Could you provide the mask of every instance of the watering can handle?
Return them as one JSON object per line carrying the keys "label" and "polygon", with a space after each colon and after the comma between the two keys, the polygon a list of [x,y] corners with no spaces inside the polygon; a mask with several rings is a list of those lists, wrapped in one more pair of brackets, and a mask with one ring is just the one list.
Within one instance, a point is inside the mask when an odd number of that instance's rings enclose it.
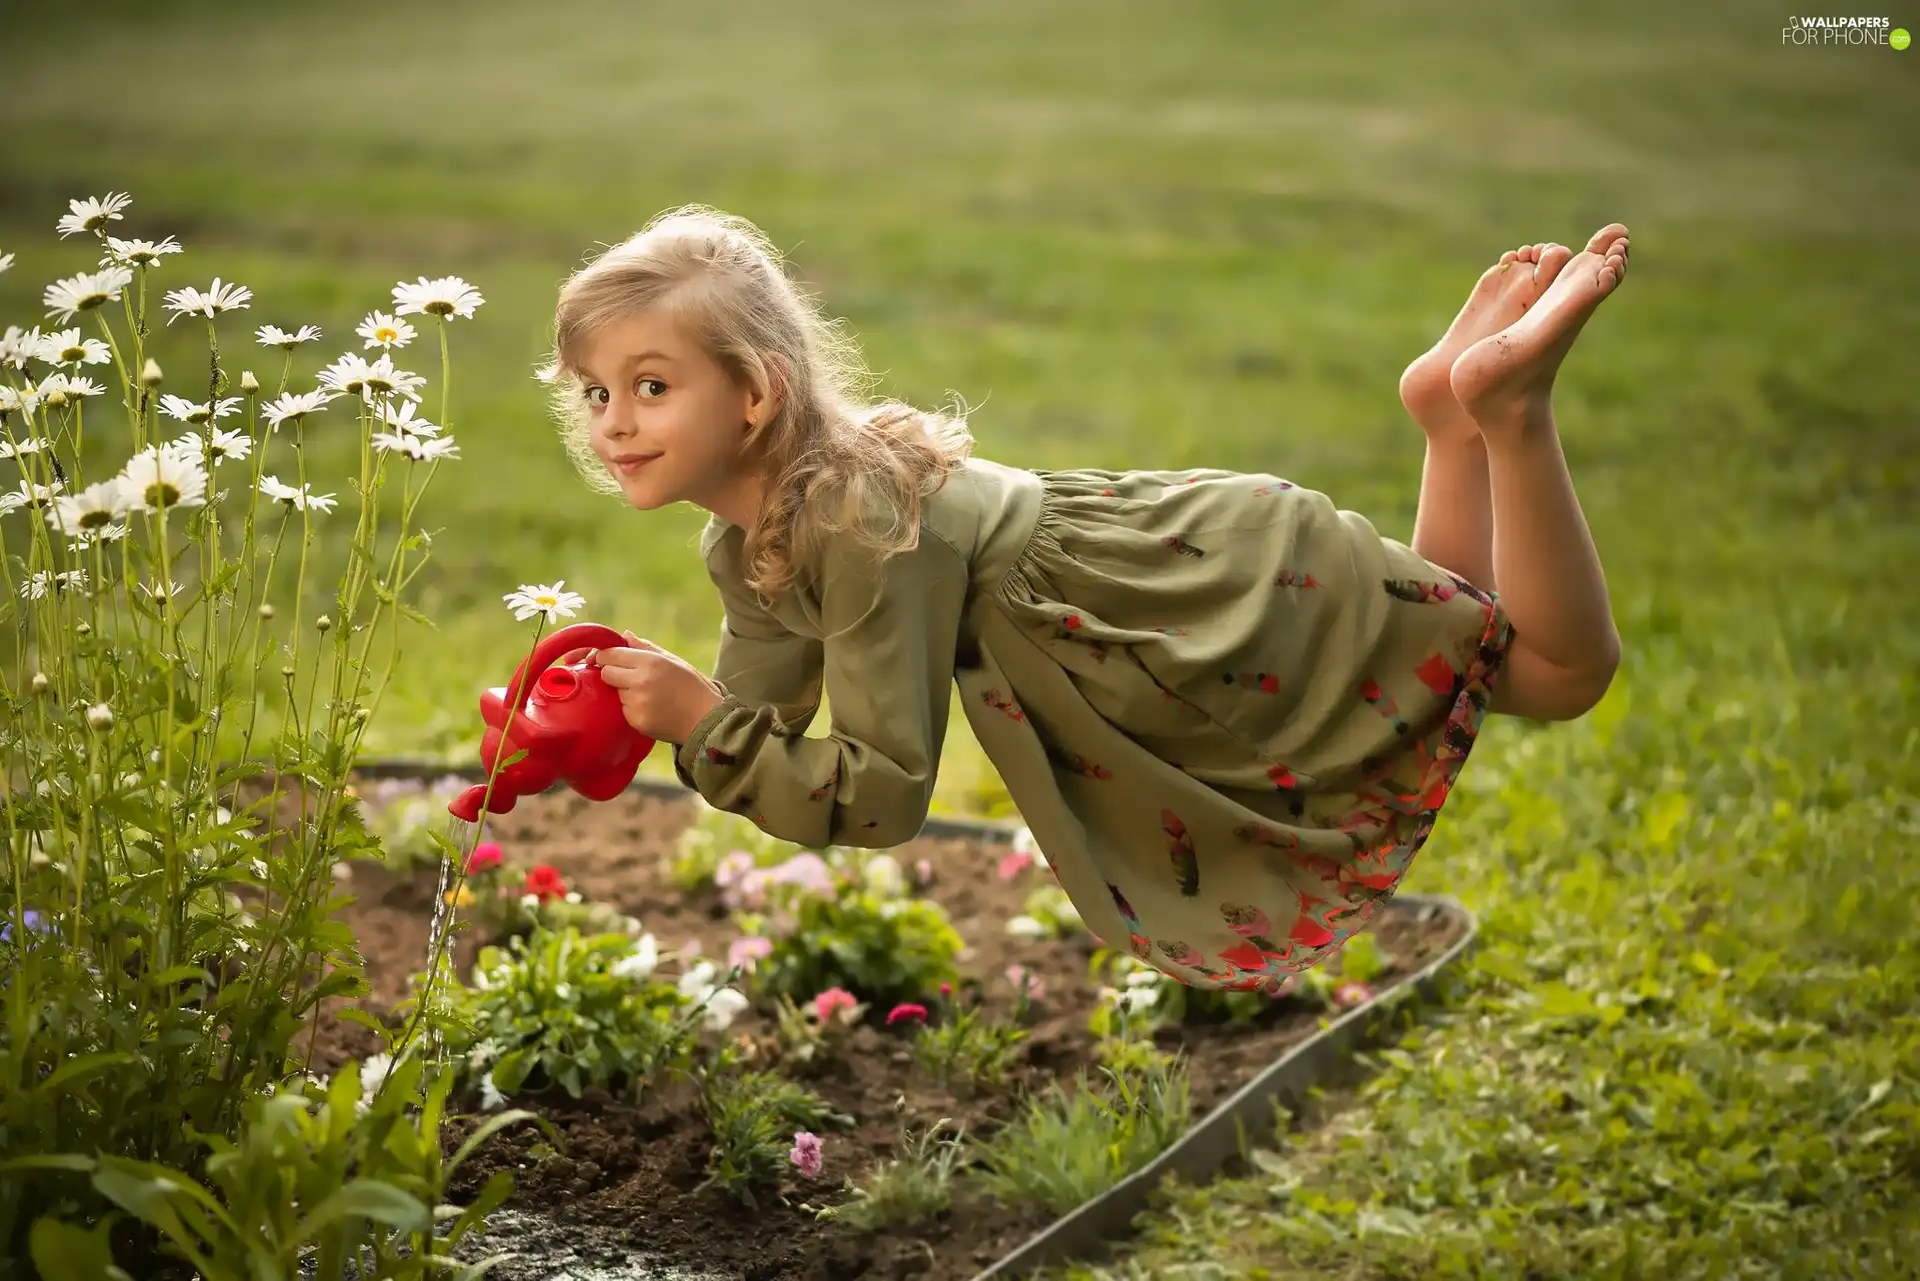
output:
{"label": "watering can handle", "polygon": [[517,667],[508,688],[516,712],[525,710],[535,679],[563,655],[573,650],[583,648],[618,648],[629,644],[625,635],[611,628],[596,623],[579,623],[564,627],[550,634],[538,643],[527,660]]}

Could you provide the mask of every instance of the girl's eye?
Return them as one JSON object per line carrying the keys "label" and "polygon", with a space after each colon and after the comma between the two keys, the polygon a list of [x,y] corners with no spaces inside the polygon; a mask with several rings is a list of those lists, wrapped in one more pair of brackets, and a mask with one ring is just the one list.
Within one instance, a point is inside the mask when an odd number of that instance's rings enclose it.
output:
{"label": "girl's eye", "polygon": [[636,383],[636,387],[642,398],[656,398],[665,394],[667,389],[666,385],[662,380],[651,378],[643,378]]}
{"label": "girl's eye", "polygon": [[585,389],[584,395],[589,404],[598,407],[604,407],[610,399],[610,395],[605,387],[590,386]]}

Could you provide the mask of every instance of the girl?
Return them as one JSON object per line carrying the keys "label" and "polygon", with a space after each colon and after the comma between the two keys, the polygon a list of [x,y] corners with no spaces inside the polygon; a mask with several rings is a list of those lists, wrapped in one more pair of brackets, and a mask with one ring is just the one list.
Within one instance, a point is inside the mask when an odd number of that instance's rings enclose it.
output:
{"label": "girl", "polygon": [[[596,655],[637,730],[677,746],[676,772],[709,801],[799,845],[893,846],[915,837],[928,810],[956,679],[971,726],[1061,883],[1093,932],[1187,983],[1268,991],[1341,946],[1392,893],[1427,836],[1488,710],[1544,720],[1578,717],[1606,691],[1620,655],[1600,565],[1566,471],[1549,402],[1554,374],[1586,319],[1625,276],[1629,239],[1620,224],[1600,230],[1578,255],[1555,243],[1510,251],[1483,275],[1445,336],[1402,376],[1401,398],[1427,434],[1426,463],[1412,547],[1381,537],[1365,519],[1279,477],[1218,471],[1028,471],[974,459],[964,423],[897,403],[866,404],[856,351],[800,292],[759,230],[733,216],[693,207],[668,213],[570,278],[559,296],[552,383],[569,447],[589,479],[642,511],[690,500],[712,513],[700,547],[726,611],[713,678],[643,639]],[[832,731],[805,737],[824,688]]]}

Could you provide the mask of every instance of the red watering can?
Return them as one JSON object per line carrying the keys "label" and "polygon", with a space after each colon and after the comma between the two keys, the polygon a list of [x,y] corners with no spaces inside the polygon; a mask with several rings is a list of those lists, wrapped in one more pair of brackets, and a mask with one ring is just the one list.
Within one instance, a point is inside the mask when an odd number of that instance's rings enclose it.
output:
{"label": "red watering can", "polygon": [[453,816],[476,823],[484,808],[497,814],[511,811],[520,797],[537,794],[560,780],[591,800],[611,800],[628,786],[656,741],[634,730],[625,720],[617,691],[605,683],[599,668],[584,661],[558,666],[555,662],[571,650],[623,647],[629,643],[622,633],[598,624],[582,623],[561,628],[543,639],[515,673],[509,686],[484,691],[479,699],[486,728],[479,756],[490,775],[498,763],[522,751],[526,754],[494,775],[490,799],[485,784],[469,788],[448,806]]}

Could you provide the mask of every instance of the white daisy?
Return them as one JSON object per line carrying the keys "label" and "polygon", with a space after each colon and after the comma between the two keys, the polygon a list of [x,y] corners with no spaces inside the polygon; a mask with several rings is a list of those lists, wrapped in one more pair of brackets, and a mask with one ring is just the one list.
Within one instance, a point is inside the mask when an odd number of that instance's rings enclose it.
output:
{"label": "white daisy", "polygon": [[57,497],[47,516],[49,525],[69,538],[106,536],[98,532],[123,519],[128,509],[128,499],[124,488],[116,478],[91,485],[76,495]]}
{"label": "white daisy", "polygon": [[252,294],[249,288],[232,283],[224,284],[216,275],[208,291],[190,287],[173,290],[166,295],[166,308],[174,313],[168,323],[185,315],[199,315],[211,319],[227,311],[249,307]]}
{"label": "white daisy", "polygon": [[76,327],[45,334],[40,339],[35,352],[36,357],[46,363],[60,365],[103,364],[111,361],[111,348],[99,338],[83,338],[82,330]]}
{"label": "white daisy", "polygon": [[389,433],[376,433],[371,436],[371,443],[378,451],[403,453],[416,461],[434,461],[459,457],[457,443],[450,437],[428,437]]}
{"label": "white daisy", "polygon": [[14,413],[32,414],[38,407],[40,402],[39,391],[35,388],[18,389],[8,386],[0,386],[0,419],[4,419]]}
{"label": "white daisy", "polygon": [[15,260],[15,255],[10,252],[6,253],[0,253],[0,273],[3,273],[11,268]]}
{"label": "white daisy", "polygon": [[425,377],[395,368],[389,355],[384,354],[366,366],[364,377],[364,394],[369,401],[376,395],[398,395],[417,402],[420,398],[419,389],[425,385]]}
{"label": "white daisy", "polygon": [[130,204],[130,196],[124,193],[110,193],[103,198],[70,199],[70,213],[62,216],[55,227],[62,238],[87,231],[99,231],[110,221],[121,220],[121,211]]}
{"label": "white daisy", "polygon": [[50,506],[56,497],[63,492],[63,487],[57,480],[45,485],[23,480],[17,489],[9,491],[0,491],[0,514],[5,514],[16,510],[33,509]]}
{"label": "white daisy", "polygon": [[28,437],[15,442],[0,441],[0,459],[12,458],[17,459],[40,452],[47,446],[48,442],[37,437]]}
{"label": "white daisy", "polygon": [[89,378],[77,377],[61,373],[53,373],[43,380],[36,389],[38,397],[48,404],[56,406],[87,397],[104,394],[105,388]]}
{"label": "white daisy", "polygon": [[186,583],[178,581],[167,584],[157,582],[143,582],[139,584],[140,592],[155,604],[180,595],[186,590]]}
{"label": "white daisy", "polygon": [[329,513],[338,504],[334,495],[313,495],[310,491],[310,486],[292,486],[282,483],[275,476],[267,475],[260,478],[259,489],[262,494],[270,499],[284,503],[293,510]]}
{"label": "white daisy", "polygon": [[504,595],[503,599],[518,621],[524,621],[538,614],[545,614],[547,622],[552,622],[562,618],[571,618],[585,603],[584,597],[576,593],[564,591],[564,579],[549,585],[523,585],[515,592]]}
{"label": "white daisy", "polygon": [[410,323],[377,310],[368,315],[356,330],[357,334],[365,339],[365,348],[380,347],[394,349],[405,347],[418,335]]}
{"label": "white daisy", "polygon": [[380,421],[394,431],[419,436],[432,436],[438,434],[442,428],[423,417],[416,417],[418,405],[410,400],[384,402],[380,409]]}
{"label": "white daisy", "polygon": [[216,403],[196,403],[174,395],[163,395],[159,402],[159,410],[168,416],[190,424],[203,424],[212,419],[224,418],[238,412],[242,403],[242,398],[222,398]]}
{"label": "white daisy", "polygon": [[80,312],[91,310],[111,300],[118,299],[123,288],[133,280],[133,273],[124,267],[108,267],[92,273],[83,273],[57,281],[45,288],[42,301],[49,314],[64,323]]}
{"label": "white daisy", "polygon": [[724,1031],[749,1005],[749,998],[733,988],[718,988],[711,993],[704,1008],[704,1020],[708,1028],[715,1031]]}
{"label": "white daisy", "polygon": [[476,308],[485,302],[477,290],[461,277],[446,277],[429,280],[423,276],[414,284],[400,283],[393,287],[392,294],[398,315],[426,313],[441,316],[472,317]]}
{"label": "white daisy", "polygon": [[657,941],[653,935],[646,933],[632,945],[628,953],[614,963],[609,972],[612,977],[636,982],[649,978],[657,967],[659,954]]}
{"label": "white daisy", "polygon": [[199,460],[181,453],[168,446],[150,446],[130,459],[120,477],[128,505],[132,510],[153,511],[168,507],[205,505],[208,474]]}
{"label": "white daisy", "polygon": [[38,327],[23,331],[15,326],[8,326],[0,340],[0,362],[23,370],[28,360],[38,358],[38,351],[43,336]]}
{"label": "white daisy", "polygon": [[253,443],[250,437],[242,432],[216,429],[209,438],[201,433],[186,433],[168,443],[178,451],[203,460],[210,451],[216,466],[227,461],[241,461],[250,457]]}
{"label": "white daisy", "polygon": [[165,255],[183,252],[183,248],[172,235],[157,243],[142,239],[121,239],[110,236],[105,238],[109,250],[102,265],[149,266]]}
{"label": "white daisy", "polygon": [[32,574],[21,585],[20,594],[24,599],[33,600],[44,599],[51,592],[84,589],[87,580],[85,570],[75,570],[56,573],[41,571]]}
{"label": "white daisy", "polygon": [[335,397],[335,393],[318,390],[304,393],[284,393],[262,408],[272,430],[276,432],[283,423],[302,421],[307,415],[319,412]]}
{"label": "white daisy", "polygon": [[322,335],[319,327],[312,325],[303,325],[297,331],[289,332],[273,325],[263,325],[257,331],[257,337],[260,345],[279,348],[290,351],[296,346],[316,340]]}

